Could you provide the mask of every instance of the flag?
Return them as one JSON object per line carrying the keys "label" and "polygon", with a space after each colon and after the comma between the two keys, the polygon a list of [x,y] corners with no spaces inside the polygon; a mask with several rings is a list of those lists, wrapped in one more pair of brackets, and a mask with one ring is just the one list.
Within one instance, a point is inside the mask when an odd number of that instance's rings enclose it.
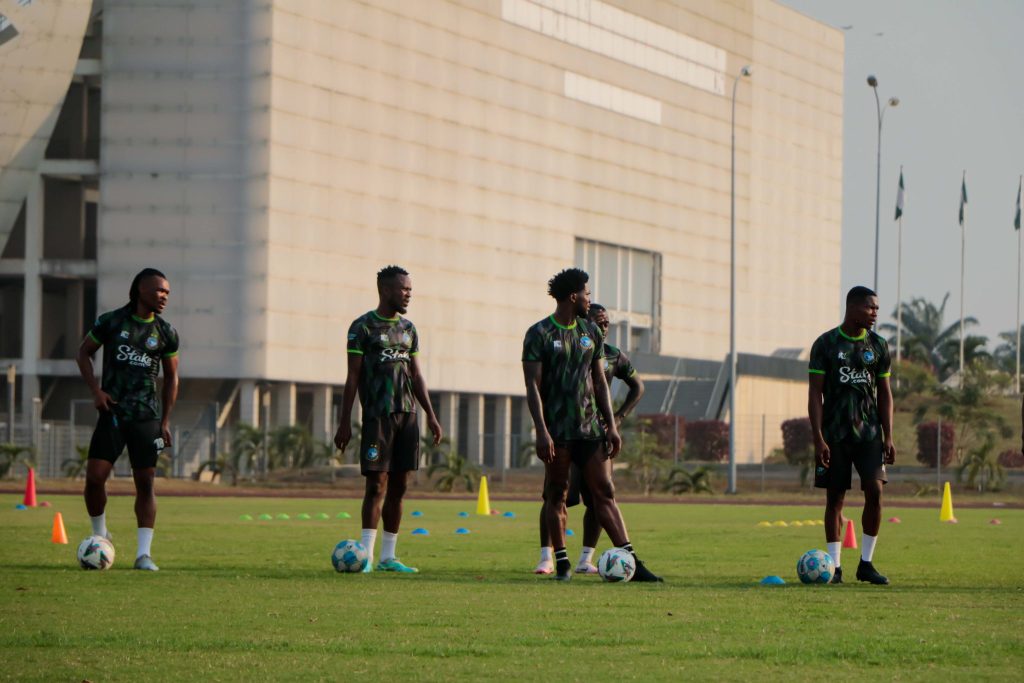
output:
{"label": "flag", "polygon": [[1021,224],[1022,202],[1021,189],[1021,180],[1019,179],[1018,195],[1016,202],[1016,212],[1015,216],[1014,223],[1015,230],[1020,230]]}
{"label": "flag", "polygon": [[900,173],[894,220],[900,219],[903,214],[904,200],[904,192],[905,194],[903,175],[901,167]]}
{"label": "flag", "polygon": [[967,195],[965,174],[964,174],[961,191],[959,213],[959,222],[961,226],[963,226],[964,220],[964,210],[965,206],[968,202]]}

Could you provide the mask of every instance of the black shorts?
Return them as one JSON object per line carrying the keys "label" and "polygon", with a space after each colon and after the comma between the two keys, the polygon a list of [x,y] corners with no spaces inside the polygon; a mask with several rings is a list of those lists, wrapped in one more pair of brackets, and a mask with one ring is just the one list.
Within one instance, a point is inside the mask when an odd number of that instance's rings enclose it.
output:
{"label": "black shorts", "polygon": [[372,472],[407,472],[419,469],[420,438],[416,413],[392,413],[385,416],[365,420],[362,426],[361,437],[360,466],[362,475]]}
{"label": "black shorts", "polygon": [[88,459],[97,459],[115,463],[127,445],[132,470],[151,468],[156,466],[159,454],[164,446],[159,420],[124,422],[117,420],[111,412],[100,413],[89,447]]}
{"label": "black shorts", "polygon": [[852,468],[856,467],[863,490],[865,481],[876,481],[887,482],[887,475],[884,462],[884,454],[881,439],[869,442],[855,443],[844,441],[829,445],[830,455],[830,464],[828,468],[816,464],[815,473],[815,487],[833,490],[849,490],[852,485]]}
{"label": "black shorts", "polygon": [[573,507],[578,505],[582,501],[587,508],[591,507],[591,497],[589,488],[585,480],[583,468],[574,463],[570,466],[569,486],[566,503],[566,507]]}
{"label": "black shorts", "polygon": [[604,447],[605,442],[601,440],[573,440],[564,442],[555,442],[556,449],[567,450],[571,458],[569,478],[569,487],[567,496],[566,507],[572,507],[578,505],[581,499],[586,506],[590,506],[591,497],[589,489],[586,484],[583,472],[588,461],[593,457],[607,457]]}

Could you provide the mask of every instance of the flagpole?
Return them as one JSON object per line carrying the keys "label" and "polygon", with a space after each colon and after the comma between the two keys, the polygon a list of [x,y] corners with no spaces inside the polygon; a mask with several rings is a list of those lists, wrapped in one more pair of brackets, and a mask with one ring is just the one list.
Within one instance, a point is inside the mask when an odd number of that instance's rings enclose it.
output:
{"label": "flagpole", "polygon": [[902,310],[901,287],[902,241],[903,189],[903,181],[902,164],[900,170],[898,195],[897,200],[898,222],[897,274],[897,337],[896,341],[897,371],[895,382],[897,390],[900,386],[902,351],[901,337],[902,333]]}
{"label": "flagpole", "polygon": [[1017,395],[1021,394],[1021,353],[1020,349],[1021,339],[1021,233],[1020,225],[1021,195],[1021,188],[1024,183],[1024,176],[1020,176],[1019,181],[1017,214],[1015,221],[1015,226],[1018,237],[1018,249],[1017,288],[1016,327],[1016,361],[1015,384]]}
{"label": "flagpole", "polygon": [[966,173],[964,170],[962,180],[961,203],[961,221],[960,221],[962,237],[961,254],[961,282],[960,311],[960,335],[959,378],[959,388],[963,390],[964,384],[964,356],[965,348],[964,329],[965,307],[965,260],[966,238],[966,209],[964,205],[965,183],[965,177]]}

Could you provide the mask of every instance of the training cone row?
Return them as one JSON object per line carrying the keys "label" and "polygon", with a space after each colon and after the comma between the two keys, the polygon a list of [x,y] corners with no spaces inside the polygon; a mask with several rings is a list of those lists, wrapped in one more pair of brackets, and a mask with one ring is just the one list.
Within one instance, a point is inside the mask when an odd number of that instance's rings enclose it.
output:
{"label": "training cone row", "polygon": [[944,486],[940,514],[940,521],[943,522],[956,523],[957,521],[954,515],[951,497],[951,490],[949,482],[947,481]]}
{"label": "training cone row", "polygon": [[481,476],[479,491],[477,508],[476,513],[480,515],[490,516],[491,510],[489,499],[488,489],[486,476]]}
{"label": "training cone row", "polygon": [[36,507],[37,505],[36,489],[34,469],[29,467],[28,471],[28,475],[23,503],[27,507]]}
{"label": "training cone row", "polygon": [[51,540],[53,544],[68,544],[68,539],[61,513],[57,512],[54,517],[52,529]]}

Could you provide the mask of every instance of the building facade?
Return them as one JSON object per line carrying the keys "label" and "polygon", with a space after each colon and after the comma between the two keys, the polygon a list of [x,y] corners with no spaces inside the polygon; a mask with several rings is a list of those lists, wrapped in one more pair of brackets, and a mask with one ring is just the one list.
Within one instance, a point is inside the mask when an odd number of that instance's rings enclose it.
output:
{"label": "building facade", "polygon": [[[327,441],[336,420],[348,323],[377,303],[373,274],[385,264],[402,264],[413,276],[410,316],[422,334],[422,362],[442,420],[465,453],[498,467],[528,438],[519,354],[525,329],[552,309],[545,282],[555,271],[577,264],[592,274],[594,297],[612,312],[612,341],[641,357],[722,361],[729,347],[731,127],[734,85],[742,66],[752,66],[735,91],[738,348],[747,355],[803,348],[838,317],[842,166],[842,34],[770,0],[142,0],[0,4],[14,20],[60,7],[76,12],[76,59],[64,59],[63,105],[55,101],[44,155],[14,184],[6,167],[0,181],[0,362],[20,368],[20,402],[44,421],[68,419],[68,404],[86,397],[72,359],[88,320],[125,302],[130,279],[143,266],[165,271],[173,288],[166,316],[180,330],[183,404],[215,405],[213,422],[306,424]],[[738,403],[753,418],[769,409],[790,418],[805,411],[796,387],[765,392],[762,380],[738,384]],[[26,31],[0,45],[2,78]],[[751,432],[741,460],[757,460]],[[183,422],[206,419],[183,408]]]}

